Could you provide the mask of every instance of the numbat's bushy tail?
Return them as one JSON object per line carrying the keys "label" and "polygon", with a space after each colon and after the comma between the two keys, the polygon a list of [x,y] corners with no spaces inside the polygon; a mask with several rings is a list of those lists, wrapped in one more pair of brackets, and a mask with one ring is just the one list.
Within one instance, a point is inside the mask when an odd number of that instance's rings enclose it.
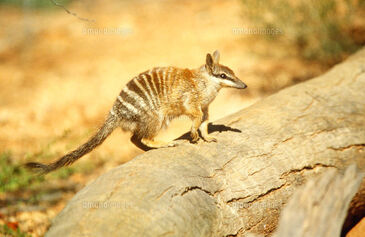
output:
{"label": "numbat's bushy tail", "polygon": [[47,164],[38,163],[34,162],[30,162],[25,164],[26,168],[33,170],[41,174],[45,174],[64,166],[70,165],[80,158],[94,149],[94,148],[103,143],[103,142],[113,131],[117,127],[118,123],[116,116],[109,115],[107,119],[103,125],[99,129],[95,135],[91,137],[88,141],[79,147],[75,150],[65,155],[53,163]]}
{"label": "numbat's bushy tail", "polygon": [[[209,142],[213,142],[217,139],[208,134],[208,120],[209,116],[208,109],[209,104],[213,101],[221,88],[226,87],[241,89],[245,89],[247,86],[234,73],[230,68],[219,63],[220,55],[218,51],[214,51],[213,55],[207,53],[205,64],[195,69],[184,69],[173,67],[157,67],[142,73],[130,80],[117,97],[109,113],[109,117],[105,123],[93,137],[83,145],[56,161],[48,165],[37,163],[29,163],[25,166],[39,171],[42,173],[47,173],[63,166],[71,164],[101,144],[114,129],[119,126],[126,131],[130,131],[136,139],[149,148],[157,148],[173,146],[178,144],[174,141],[167,143],[153,140],[163,127],[166,127],[171,119],[178,117],[182,115],[187,115],[192,121],[191,134],[192,142],[198,141],[200,137]],[[201,132],[199,136],[198,129]]]}

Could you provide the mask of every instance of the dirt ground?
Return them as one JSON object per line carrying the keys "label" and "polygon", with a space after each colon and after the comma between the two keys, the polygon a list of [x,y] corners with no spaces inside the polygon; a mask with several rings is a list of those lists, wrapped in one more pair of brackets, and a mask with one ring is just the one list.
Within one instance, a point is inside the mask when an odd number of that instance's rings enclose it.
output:
{"label": "dirt ground", "polygon": [[[126,1],[101,0],[97,1],[76,1],[66,6],[68,10],[95,22],[83,21],[56,6],[52,10],[32,9],[23,9],[7,6],[0,6],[0,103],[0,152],[11,152],[11,158],[18,164],[33,160],[48,162],[81,144],[90,136],[103,121],[118,93],[131,78],[139,73],[156,66],[198,67],[204,63],[206,53],[219,49],[221,53],[221,63],[230,66],[249,87],[245,90],[224,89],[210,107],[210,116],[213,121],[246,107],[263,97],[284,87],[319,74],[326,69],[316,64],[306,64],[295,58],[284,58],[277,60],[283,48],[279,45],[261,44],[248,35],[234,32],[233,28],[246,27],[241,14],[242,5],[240,1],[217,0],[149,1]],[[40,198],[42,205],[29,205],[28,200],[33,194],[10,192],[0,193],[0,224],[16,223],[23,232],[36,236],[42,236],[50,225],[52,219],[78,190],[104,172],[124,163],[143,152],[129,141],[130,135],[117,129],[104,144],[74,165],[80,169],[63,179],[46,176],[43,186],[53,190]],[[179,119],[171,124],[170,128],[159,135],[162,140],[171,140],[188,131],[191,123],[188,119]]]}

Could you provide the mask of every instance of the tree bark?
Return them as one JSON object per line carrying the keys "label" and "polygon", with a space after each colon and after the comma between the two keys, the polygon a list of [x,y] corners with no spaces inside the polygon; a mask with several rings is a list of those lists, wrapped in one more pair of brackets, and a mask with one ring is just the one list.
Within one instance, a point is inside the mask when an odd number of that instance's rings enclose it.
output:
{"label": "tree bark", "polygon": [[185,142],[177,147],[153,150],[147,152],[101,176],[77,193],[55,220],[46,236],[243,236],[249,232],[267,235],[275,230],[281,210],[296,189],[309,179],[330,170],[342,172],[351,164],[356,164],[360,171],[365,172],[365,48],[322,76],[283,90],[241,111],[216,122],[209,127],[219,142],[192,144]]}

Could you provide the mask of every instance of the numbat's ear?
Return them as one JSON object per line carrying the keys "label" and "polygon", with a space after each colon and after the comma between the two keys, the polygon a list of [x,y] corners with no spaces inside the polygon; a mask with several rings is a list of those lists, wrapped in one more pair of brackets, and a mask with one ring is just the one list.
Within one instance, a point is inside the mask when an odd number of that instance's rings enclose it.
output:
{"label": "numbat's ear", "polygon": [[213,60],[215,64],[219,64],[220,56],[220,54],[218,50],[216,50],[213,54]]}
{"label": "numbat's ear", "polygon": [[209,71],[213,71],[213,68],[214,64],[213,59],[211,55],[211,54],[208,53],[206,57],[206,64],[207,68]]}

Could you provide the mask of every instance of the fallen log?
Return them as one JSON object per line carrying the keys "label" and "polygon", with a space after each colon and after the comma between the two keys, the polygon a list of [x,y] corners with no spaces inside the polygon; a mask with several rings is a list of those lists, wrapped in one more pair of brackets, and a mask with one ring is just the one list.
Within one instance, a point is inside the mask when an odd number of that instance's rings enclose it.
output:
{"label": "fallen log", "polygon": [[218,138],[218,143],[206,143],[192,144],[185,142],[177,147],[149,151],[99,177],[76,194],[54,221],[46,236],[243,236],[248,233],[269,235],[276,229],[281,210],[297,188],[310,179],[330,170],[342,172],[351,164],[355,164],[361,172],[365,172],[365,48],[321,76],[283,90],[241,111],[216,122],[209,129]]}

